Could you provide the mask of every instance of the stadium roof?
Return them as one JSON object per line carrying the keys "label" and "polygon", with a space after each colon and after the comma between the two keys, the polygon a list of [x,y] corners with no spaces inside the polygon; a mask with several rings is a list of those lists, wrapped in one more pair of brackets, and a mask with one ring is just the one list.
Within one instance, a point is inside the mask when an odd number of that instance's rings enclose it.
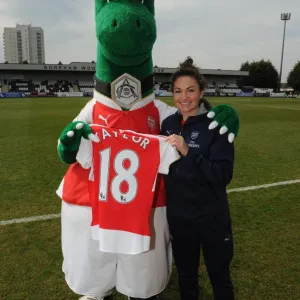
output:
{"label": "stadium roof", "polygon": [[[232,76],[248,76],[249,74],[249,72],[248,71],[230,70],[212,69],[199,69],[202,75],[216,75],[221,76],[219,75]],[[177,69],[178,68],[168,68],[154,67],[154,72],[157,73],[166,73],[170,74],[174,73]]]}
{"label": "stadium roof", "polygon": [[17,70],[24,71],[57,71],[88,72],[95,72],[96,68],[96,67],[95,63],[89,63],[73,62],[75,63],[65,64],[15,64],[5,63],[0,64],[0,71],[4,70],[7,71]]}
{"label": "stadium roof", "polygon": [[[4,63],[0,64],[0,71],[13,71],[11,70],[20,71],[61,71],[84,72],[96,72],[96,63],[80,62],[73,62],[69,64],[14,64]],[[222,76],[220,75],[229,76],[248,76],[250,72],[244,71],[233,70],[209,69],[200,69],[200,72],[204,75],[215,75]],[[154,73],[173,74],[177,69],[175,68],[154,67]]]}

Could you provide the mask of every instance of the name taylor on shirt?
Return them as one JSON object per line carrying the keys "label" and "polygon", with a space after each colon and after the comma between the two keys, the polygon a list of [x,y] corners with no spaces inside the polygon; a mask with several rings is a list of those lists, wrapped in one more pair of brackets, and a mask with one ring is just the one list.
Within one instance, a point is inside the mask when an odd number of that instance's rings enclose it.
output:
{"label": "name taylor on shirt", "polygon": [[[144,149],[150,144],[150,140],[147,138],[141,136],[137,136],[131,135],[129,136],[124,133],[124,131],[113,131],[112,129],[112,134],[103,128],[102,128],[101,132],[100,129],[96,134],[100,139],[100,143],[102,139],[103,140],[110,138],[116,138],[120,137],[127,140],[131,140],[135,143],[137,144]],[[103,136],[102,137],[100,136],[99,135],[99,134]]]}

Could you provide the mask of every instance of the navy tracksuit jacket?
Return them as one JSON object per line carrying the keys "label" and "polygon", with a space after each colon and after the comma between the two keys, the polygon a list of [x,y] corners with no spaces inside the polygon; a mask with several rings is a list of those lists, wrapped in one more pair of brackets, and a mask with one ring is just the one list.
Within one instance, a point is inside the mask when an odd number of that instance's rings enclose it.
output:
{"label": "navy tracksuit jacket", "polygon": [[182,223],[188,222],[197,223],[209,222],[216,218],[229,219],[229,213],[226,187],[230,182],[233,176],[234,158],[234,148],[233,144],[227,141],[228,134],[219,135],[219,129],[209,130],[208,127],[212,120],[207,117],[207,113],[188,118],[184,125],[181,126],[182,116],[178,111],[164,120],[162,124],[162,135],[170,135],[174,134],[181,135],[189,146],[189,150],[187,156],[172,164],[169,173],[165,178],[168,205],[167,206],[169,223],[177,222]]}

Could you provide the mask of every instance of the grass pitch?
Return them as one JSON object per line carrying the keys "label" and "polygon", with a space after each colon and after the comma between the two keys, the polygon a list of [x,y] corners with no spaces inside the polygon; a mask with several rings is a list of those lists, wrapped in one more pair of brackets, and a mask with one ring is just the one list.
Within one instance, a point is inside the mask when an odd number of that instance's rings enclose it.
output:
{"label": "grass pitch", "polygon": [[[62,130],[79,112],[88,99],[80,98],[42,98],[38,99],[0,99],[0,151],[1,155],[0,174],[0,198],[1,202],[0,221],[49,214],[56,214],[60,212],[60,202],[55,192],[67,168],[59,159],[56,150],[57,140]],[[300,200],[300,184],[294,184],[244,192],[230,193],[229,197],[233,222],[233,230],[235,242],[235,252],[232,267],[232,273],[237,299],[246,300],[258,299],[265,300],[298,300],[300,293]],[[238,111],[241,123],[240,133],[235,143],[236,157],[234,178],[228,189],[264,184],[282,181],[300,179],[300,100],[288,99],[254,98],[209,98],[212,104],[228,103]],[[1,259],[0,299],[9,300],[63,299],[68,300],[79,299],[66,286],[61,268],[62,261],[60,241],[60,219],[46,221],[0,226]],[[163,295],[163,299],[175,300],[180,299],[175,268],[170,283]],[[202,259],[199,279],[202,290],[202,299],[213,299]],[[171,99],[164,97],[163,101],[172,104]],[[117,299],[124,300],[124,296],[118,294]]]}

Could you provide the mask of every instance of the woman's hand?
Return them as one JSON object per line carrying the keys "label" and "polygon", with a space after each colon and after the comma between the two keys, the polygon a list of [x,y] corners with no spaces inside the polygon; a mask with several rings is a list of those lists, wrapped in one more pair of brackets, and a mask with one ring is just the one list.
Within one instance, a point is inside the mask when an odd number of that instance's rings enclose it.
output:
{"label": "woman's hand", "polygon": [[166,138],[166,141],[170,143],[171,145],[176,147],[177,151],[178,151],[184,156],[186,156],[188,152],[189,148],[185,141],[184,141],[183,137],[175,134],[171,135]]}

